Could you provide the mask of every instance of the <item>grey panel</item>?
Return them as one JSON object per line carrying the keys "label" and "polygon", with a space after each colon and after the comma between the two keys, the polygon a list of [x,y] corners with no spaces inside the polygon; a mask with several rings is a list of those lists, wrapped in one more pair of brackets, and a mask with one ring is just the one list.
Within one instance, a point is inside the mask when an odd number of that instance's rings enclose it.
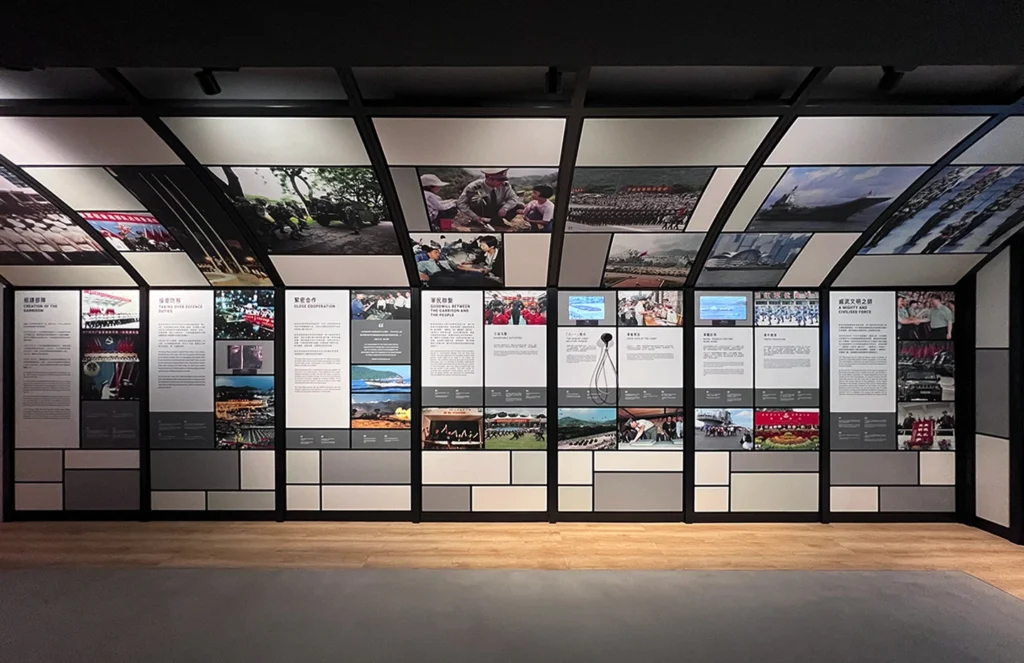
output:
{"label": "grey panel", "polygon": [[759,452],[741,451],[731,453],[731,471],[736,472],[816,472],[819,468],[819,451],[765,451]]}
{"label": "grey panel", "polygon": [[768,407],[816,407],[819,403],[819,389],[756,389],[755,402],[757,406]]}
{"label": "grey panel", "polygon": [[705,320],[701,319],[700,310],[701,296],[741,296],[746,298],[746,318],[742,320],[737,320],[728,326],[751,326],[753,323],[753,293],[748,291],[716,291],[706,292],[696,291],[694,299],[694,310],[692,316],[694,326],[716,326],[716,321],[712,320]]}
{"label": "grey panel", "polygon": [[[602,282],[605,263],[611,240],[611,234],[593,233],[565,233],[559,276],[559,286],[564,287],[599,287]],[[610,314],[614,315],[614,303]]]}
{"label": "grey panel", "polygon": [[136,470],[74,470],[65,472],[64,483],[65,510],[138,510],[140,506],[140,473]]}
{"label": "grey panel", "polygon": [[150,414],[151,429],[150,446],[154,449],[215,449],[214,412],[206,412],[154,412]]}
{"label": "grey panel", "polygon": [[409,364],[411,360],[411,322],[407,320],[386,320],[382,321],[362,320],[352,320],[351,325],[351,359],[353,364]]}
{"label": "grey panel", "polygon": [[83,401],[81,408],[81,448],[86,449],[138,449],[140,445],[140,426],[139,405],[138,401]]}
{"label": "grey panel", "polygon": [[325,451],[321,453],[321,483],[326,484],[409,484],[411,480],[411,454],[406,451],[349,450],[347,451]]}
{"label": "grey panel", "polygon": [[599,407],[616,406],[618,394],[616,389],[611,389],[605,390],[599,393],[595,390],[587,388],[559,388],[557,391],[557,403],[561,406],[573,406],[586,407],[597,406]]}
{"label": "grey panel", "polygon": [[286,449],[348,449],[350,445],[350,430],[325,429],[287,429],[286,434]]}
{"label": "grey panel", "polygon": [[352,430],[351,441],[351,449],[411,449],[411,430],[397,430],[381,429],[379,430]]}
{"label": "grey panel", "polygon": [[191,451],[179,450],[153,450],[151,454],[151,489],[156,491],[161,490],[239,490],[240,484],[239,451],[225,450]]}
{"label": "grey panel", "polygon": [[879,511],[884,512],[930,512],[951,513],[956,511],[956,486],[940,486],[888,487],[882,486],[879,492]]}
{"label": "grey panel", "polygon": [[683,389],[679,388],[622,388],[619,392],[619,405],[624,407],[631,406],[670,407],[682,407],[684,403]]}
{"label": "grey panel", "polygon": [[486,387],[485,400],[487,406],[544,406],[547,402],[547,389],[543,387]]}
{"label": "grey panel", "polygon": [[60,482],[63,477],[63,450],[15,450],[14,455],[14,470],[16,482]]}
{"label": "grey panel", "polygon": [[754,390],[750,388],[712,388],[708,389],[702,388],[696,388],[694,395],[694,406],[699,407],[753,407]]}
{"label": "grey panel", "polygon": [[909,451],[876,452],[868,451],[851,451],[847,452],[830,452],[830,482],[832,486],[881,485],[918,485],[918,453]]}
{"label": "grey panel", "polygon": [[677,512],[683,510],[683,473],[605,473],[599,472],[594,474],[594,510],[598,512]]}
{"label": "grey panel", "polygon": [[721,269],[712,271],[702,270],[697,282],[698,287],[728,286],[732,287],[775,288],[787,271],[788,267],[784,269]]}
{"label": "grey panel", "polygon": [[[560,291],[558,295],[558,325],[563,326],[616,326],[617,296],[616,291],[606,290],[600,291],[578,291],[574,292]],[[604,301],[604,317],[600,320],[589,321],[575,321],[570,319],[569,310],[570,296],[602,297]],[[585,235],[567,235],[567,240],[571,237],[581,237]],[[579,325],[580,322],[587,323],[584,325]]]}
{"label": "grey panel", "polygon": [[424,202],[424,192],[421,187],[416,168],[410,167],[391,167],[390,171],[396,190],[401,208],[407,227],[410,231],[431,232]]}
{"label": "grey panel", "polygon": [[976,356],[976,429],[978,433],[1005,438],[1009,438],[1009,349],[977,349]]}
{"label": "grey panel", "polygon": [[471,486],[423,486],[422,491],[422,510],[426,512],[443,512],[447,511],[458,512],[469,512],[471,508]]}
{"label": "grey panel", "polygon": [[897,449],[896,413],[831,413],[830,418],[830,450],[871,450],[884,451]]}
{"label": "grey panel", "polygon": [[450,407],[483,407],[484,387],[424,387],[421,394],[422,398],[421,405],[425,407],[437,406]]}

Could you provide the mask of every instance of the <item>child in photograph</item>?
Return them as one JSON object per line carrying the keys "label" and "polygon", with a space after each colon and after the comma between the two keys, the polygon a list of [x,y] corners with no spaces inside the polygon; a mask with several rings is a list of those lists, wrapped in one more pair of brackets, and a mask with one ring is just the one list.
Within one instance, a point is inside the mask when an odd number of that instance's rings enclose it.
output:
{"label": "child in photograph", "polygon": [[426,206],[430,227],[436,230],[447,231],[452,230],[453,221],[458,211],[455,200],[443,200],[439,194],[441,188],[449,184],[432,174],[425,174],[420,176],[421,185]]}
{"label": "child in photograph", "polygon": [[550,199],[554,194],[553,188],[546,185],[538,185],[533,187],[531,201],[526,204],[523,213],[524,217],[530,224],[531,232],[541,232],[548,231],[554,216],[555,208]]}

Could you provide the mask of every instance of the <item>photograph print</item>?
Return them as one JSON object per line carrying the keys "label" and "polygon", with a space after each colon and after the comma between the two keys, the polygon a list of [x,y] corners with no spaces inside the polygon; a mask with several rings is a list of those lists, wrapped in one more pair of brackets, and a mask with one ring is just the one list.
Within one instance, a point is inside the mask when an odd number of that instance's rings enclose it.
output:
{"label": "photograph print", "polygon": [[81,296],[81,312],[82,316],[81,329],[86,330],[121,329],[132,329],[136,330],[140,328],[140,294],[138,290],[83,290]]}
{"label": "photograph print", "polygon": [[181,252],[181,247],[171,233],[151,214],[142,212],[79,212],[80,216],[92,227],[118,252]]}
{"label": "photograph print", "polygon": [[484,448],[488,450],[546,450],[547,416],[547,408],[485,408],[484,413]]}
{"label": "photograph print", "polygon": [[267,289],[230,289],[232,290],[215,290],[214,323],[215,339],[220,340],[273,340],[275,327],[274,291]]}
{"label": "photograph print", "polygon": [[818,291],[794,290],[754,291],[754,326],[819,326],[819,295]]}
{"label": "photograph print", "polygon": [[617,410],[613,408],[558,408],[557,413],[558,450],[579,450],[583,451],[602,450],[613,450],[617,448]]}
{"label": "photograph print", "polygon": [[955,404],[951,402],[928,403],[916,402],[899,403],[897,409],[897,441],[899,450],[926,451],[955,451]]}
{"label": "photograph print", "polygon": [[385,365],[352,365],[351,370],[351,392],[407,392],[412,388],[411,377],[411,367],[407,365]]}
{"label": "photograph print", "polygon": [[465,234],[443,234],[413,233],[410,238],[421,286],[438,288],[455,287],[483,288],[499,286],[504,283],[504,250],[501,233],[479,235]]}
{"label": "photograph print", "polygon": [[400,253],[398,241],[380,185],[372,169],[368,167],[249,167],[226,166],[210,168],[226,195],[262,245],[272,254],[329,255],[375,255]]}
{"label": "photograph print", "polygon": [[779,283],[786,271],[811,237],[811,233],[723,233],[716,241],[698,279],[699,286],[771,287]]}
{"label": "photograph print", "polygon": [[953,341],[899,341],[897,352],[897,399],[901,401],[951,401],[955,399],[955,357]]}
{"label": "photograph print", "polygon": [[163,167],[111,167],[106,170],[123,186],[142,203],[169,232],[207,280],[214,286],[273,286],[272,282],[253,250],[219,202],[186,166],[167,166]]}
{"label": "photograph print", "polygon": [[354,429],[368,428],[373,429],[411,429],[411,393],[407,390],[403,392],[393,391],[382,391],[363,393],[352,393],[351,398],[351,424]]}
{"label": "photograph print", "polygon": [[566,232],[659,232],[684,231],[715,169],[706,167],[579,167],[574,170],[566,227]]}
{"label": "photograph print", "polygon": [[275,439],[275,396],[273,376],[215,376],[215,436],[218,449],[250,449],[273,448]]}
{"label": "photograph print", "polygon": [[1024,224],[1024,166],[948,166],[916,193],[884,225],[861,250],[860,254],[881,254],[988,253],[1001,245],[1002,241]]}
{"label": "photograph print", "polygon": [[829,167],[789,167],[753,218],[746,231],[753,232],[851,232],[864,230],[884,211],[893,200],[907,189],[927,168],[917,166],[833,166]]}
{"label": "photograph print", "polygon": [[102,331],[90,332],[86,331],[81,336],[82,359],[81,396],[82,400],[139,400],[139,381],[141,373],[138,351],[139,337],[137,331]]}
{"label": "photograph print", "polygon": [[750,449],[745,443],[742,447],[746,450],[787,451],[813,451],[819,449],[820,439],[820,415],[817,409],[767,408],[755,410],[754,418],[755,425],[753,445]]}
{"label": "photograph print", "polygon": [[545,325],[547,321],[547,293],[543,290],[496,290],[484,292],[484,325]]}
{"label": "photograph print", "polygon": [[436,232],[475,233],[530,232],[551,232],[555,209],[554,197],[557,190],[558,168],[478,167],[421,167],[417,169],[430,228]]}
{"label": "photograph print", "polygon": [[902,340],[953,340],[955,325],[955,306],[954,291],[898,291],[897,296],[897,318],[898,326],[897,339]]}
{"label": "photograph print", "polygon": [[645,288],[680,287],[684,285],[698,251],[705,237],[703,233],[678,234],[657,233],[633,234],[619,233],[613,235],[603,277],[603,285],[607,287],[636,289]]}
{"label": "photograph print", "polygon": [[110,264],[114,261],[97,242],[73,220],[60,211],[56,206],[6,168],[0,165],[0,264],[9,265],[103,265]]}
{"label": "photograph print", "polygon": [[750,408],[716,409],[712,408],[702,408],[695,411],[696,450],[700,451],[719,450],[729,450],[733,451],[750,450],[754,448],[753,430],[754,426],[754,411]]}
{"label": "photograph print", "polygon": [[427,450],[478,450],[483,448],[483,410],[479,408],[424,408],[422,412],[421,429],[422,449]]}
{"label": "photograph print", "polygon": [[623,326],[683,326],[682,292],[677,290],[624,290],[618,292],[618,325]]}
{"label": "photograph print", "polygon": [[411,292],[407,290],[360,290],[351,292],[350,311],[352,320],[411,320]]}
{"label": "photograph print", "polygon": [[662,449],[682,449],[684,442],[685,426],[682,408],[676,409],[631,407],[618,409],[617,414],[618,441],[617,448],[623,450]]}

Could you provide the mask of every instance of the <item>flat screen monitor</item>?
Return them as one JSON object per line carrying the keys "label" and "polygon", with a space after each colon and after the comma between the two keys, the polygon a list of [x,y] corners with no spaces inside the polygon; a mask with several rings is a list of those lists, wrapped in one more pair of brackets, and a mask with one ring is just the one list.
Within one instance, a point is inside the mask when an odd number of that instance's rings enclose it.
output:
{"label": "flat screen monitor", "polygon": [[569,319],[576,321],[599,321],[605,319],[605,298],[601,296],[570,295],[568,308],[569,312]]}
{"label": "flat screen monitor", "polygon": [[721,295],[700,295],[699,314],[701,320],[716,321],[743,321],[748,317],[747,306],[747,298],[743,296]]}

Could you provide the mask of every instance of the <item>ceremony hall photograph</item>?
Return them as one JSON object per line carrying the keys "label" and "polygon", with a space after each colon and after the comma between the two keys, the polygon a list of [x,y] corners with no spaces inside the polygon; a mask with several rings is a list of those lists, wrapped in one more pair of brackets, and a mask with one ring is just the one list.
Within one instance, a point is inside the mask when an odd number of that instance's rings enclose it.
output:
{"label": "ceremony hall photograph", "polygon": [[421,286],[435,288],[454,287],[485,288],[503,284],[505,256],[501,233],[474,235],[466,233],[452,235],[415,233],[410,238]]}

